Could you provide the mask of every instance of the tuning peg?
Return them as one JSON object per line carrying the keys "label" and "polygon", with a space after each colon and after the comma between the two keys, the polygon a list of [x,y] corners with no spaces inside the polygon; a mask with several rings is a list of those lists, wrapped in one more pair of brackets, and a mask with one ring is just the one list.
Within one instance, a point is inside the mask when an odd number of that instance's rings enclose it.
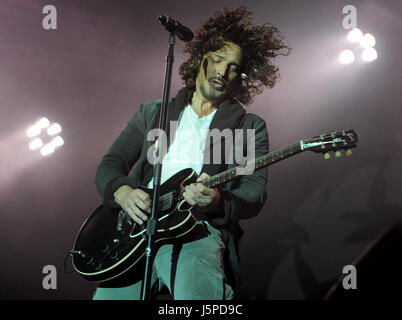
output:
{"label": "tuning peg", "polygon": [[346,153],[346,156],[350,156],[352,153],[351,149],[348,149]]}
{"label": "tuning peg", "polygon": [[338,149],[338,151],[336,151],[335,156],[337,157],[341,157],[341,153]]}
{"label": "tuning peg", "polygon": [[330,159],[330,154],[328,153],[326,153],[325,152],[324,157],[325,160]]}

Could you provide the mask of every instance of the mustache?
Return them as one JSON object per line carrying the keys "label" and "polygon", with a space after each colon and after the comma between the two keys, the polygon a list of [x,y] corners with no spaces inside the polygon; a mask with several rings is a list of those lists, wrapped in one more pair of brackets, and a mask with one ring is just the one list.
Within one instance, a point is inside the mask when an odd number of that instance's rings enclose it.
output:
{"label": "mustache", "polygon": [[216,81],[217,81],[223,84],[223,86],[225,86],[226,87],[228,83],[228,81],[222,76],[218,76],[216,77],[212,77],[208,79],[209,82]]}

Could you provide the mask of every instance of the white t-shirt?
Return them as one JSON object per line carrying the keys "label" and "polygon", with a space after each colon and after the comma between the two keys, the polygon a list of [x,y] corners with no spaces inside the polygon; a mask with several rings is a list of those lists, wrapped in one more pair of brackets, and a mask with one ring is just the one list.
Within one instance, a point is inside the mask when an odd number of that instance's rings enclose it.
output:
{"label": "white t-shirt", "polygon": [[[175,134],[173,143],[171,144],[167,153],[163,160],[162,165],[161,184],[167,180],[176,173],[187,168],[191,168],[199,174],[201,173],[203,162],[205,142],[211,122],[217,110],[215,110],[208,115],[201,118],[199,116],[192,108],[190,104],[184,109],[179,119],[178,127]],[[153,177],[147,187],[149,188],[153,188]]]}

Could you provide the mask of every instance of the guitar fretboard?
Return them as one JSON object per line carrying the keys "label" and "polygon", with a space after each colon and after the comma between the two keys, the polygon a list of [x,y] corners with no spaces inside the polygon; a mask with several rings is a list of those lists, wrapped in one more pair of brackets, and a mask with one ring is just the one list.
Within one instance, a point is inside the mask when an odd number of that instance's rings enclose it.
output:
{"label": "guitar fretboard", "polygon": [[301,152],[300,142],[298,142],[293,144],[279,149],[259,157],[254,160],[249,161],[247,166],[245,165],[239,165],[227,170],[207,179],[202,182],[206,187],[210,188],[214,188],[220,185],[231,181],[237,177],[243,175],[250,173],[252,173],[252,169],[257,170],[275,163]]}
{"label": "guitar fretboard", "polygon": [[[323,134],[319,136],[308,139],[301,140],[293,144],[281,148],[267,154],[259,157],[254,160],[248,161],[247,165],[239,165],[218,174],[201,182],[207,187],[214,188],[222,184],[227,183],[242,175],[250,174],[255,170],[257,170],[283,160],[294,155],[307,150],[313,151],[317,153],[322,153],[330,151],[338,151],[339,149],[354,148],[358,140],[357,134],[352,130],[344,130],[341,132],[334,132],[330,134]],[[180,189],[162,195],[159,199],[159,204],[163,210],[168,209],[173,203],[182,198]]]}
{"label": "guitar fretboard", "polygon": [[[214,188],[222,184],[227,183],[235,179],[236,177],[247,174],[247,172],[252,173],[252,171],[248,171],[248,168],[253,168],[254,165],[254,170],[257,170],[275,163],[294,155],[303,151],[300,146],[300,141],[291,145],[286,146],[264,155],[257,158],[248,162],[248,166],[244,165],[239,165],[227,170],[207,179],[202,182],[206,187],[210,188]],[[171,207],[172,203],[176,202],[181,195],[180,190],[175,190],[162,195],[159,199],[159,203],[163,211]]]}

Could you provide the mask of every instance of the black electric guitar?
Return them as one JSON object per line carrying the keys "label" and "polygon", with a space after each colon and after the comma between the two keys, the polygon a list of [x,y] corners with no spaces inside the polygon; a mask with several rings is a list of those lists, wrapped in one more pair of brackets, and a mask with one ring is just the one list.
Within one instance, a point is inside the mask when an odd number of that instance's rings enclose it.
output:
{"label": "black electric guitar", "polygon": [[[119,208],[111,208],[100,205],[83,224],[76,238],[71,254],[74,269],[87,280],[94,281],[104,281],[112,279],[132,268],[144,256],[146,246],[145,233],[146,229],[145,224],[139,225],[132,220],[125,211]],[[160,212],[157,225],[157,233],[154,238],[156,242],[163,240],[176,238],[184,235],[192,230],[195,226],[197,221],[191,212],[192,208],[182,197],[182,186],[196,182],[197,174],[191,169],[186,169],[177,173],[160,186],[159,208]],[[351,155],[350,149],[357,146],[358,138],[356,133],[352,130],[343,130],[345,131],[322,135],[310,139],[306,139],[256,158],[251,164],[255,170],[265,167],[307,150],[325,154],[325,159],[329,158],[329,151],[335,151],[338,158],[341,154],[339,150],[347,150],[346,154]],[[231,181],[240,175],[244,175],[245,165],[232,168],[209,178],[202,182],[205,186],[213,188]],[[145,188],[141,188],[150,194],[152,190]],[[251,167],[249,162],[246,167]]]}

